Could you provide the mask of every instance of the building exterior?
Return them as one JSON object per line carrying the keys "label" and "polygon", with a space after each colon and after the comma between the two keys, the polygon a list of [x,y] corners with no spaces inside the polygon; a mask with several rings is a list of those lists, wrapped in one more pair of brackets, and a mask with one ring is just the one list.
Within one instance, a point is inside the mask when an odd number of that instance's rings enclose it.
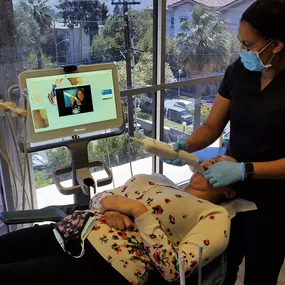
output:
{"label": "building exterior", "polygon": [[[73,63],[77,64],[90,61],[90,36],[85,33],[83,28],[79,25],[74,26],[72,29],[59,22],[54,22],[54,28],[57,38],[63,38],[62,42],[66,41],[68,45],[68,52],[66,60],[67,63]],[[58,49],[61,42],[58,42]],[[63,57],[60,53],[58,56]]]}
{"label": "building exterior", "polygon": [[191,20],[190,8],[197,4],[201,4],[214,9],[220,12],[220,16],[221,20],[227,20],[229,31],[237,31],[238,26],[240,18],[243,12],[246,8],[252,4],[255,0],[193,0],[167,0],[167,34],[172,37],[176,35],[181,29],[180,25],[184,21]]}

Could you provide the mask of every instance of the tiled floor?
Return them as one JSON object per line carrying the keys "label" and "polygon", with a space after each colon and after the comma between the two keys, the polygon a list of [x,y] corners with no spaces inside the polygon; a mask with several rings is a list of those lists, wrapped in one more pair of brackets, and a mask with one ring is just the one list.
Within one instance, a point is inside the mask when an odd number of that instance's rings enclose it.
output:
{"label": "tiled floor", "polygon": [[[280,273],[278,281],[278,285],[285,285],[285,262],[284,262]],[[238,275],[238,279],[235,285],[243,285],[244,266],[244,265],[243,263],[240,267],[240,269]],[[264,284],[259,284],[262,285]]]}

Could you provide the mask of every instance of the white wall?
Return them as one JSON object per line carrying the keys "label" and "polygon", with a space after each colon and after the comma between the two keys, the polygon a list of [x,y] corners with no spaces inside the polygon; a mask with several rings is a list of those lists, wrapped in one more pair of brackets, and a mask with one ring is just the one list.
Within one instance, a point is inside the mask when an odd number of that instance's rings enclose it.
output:
{"label": "white wall", "polygon": [[[173,36],[179,32],[180,28],[180,21],[181,17],[188,17],[188,21],[189,20],[191,19],[190,8],[192,5],[188,3],[182,5],[180,5],[176,7],[172,10],[169,9],[167,12],[167,35],[172,36]],[[170,27],[171,21],[171,16],[174,16],[174,29]]]}
{"label": "white wall", "polygon": [[83,28],[73,28],[75,29],[70,29],[70,34],[69,36],[70,40],[69,45],[70,43],[71,61],[74,63],[80,63],[82,59],[83,60],[87,59],[88,61],[90,58],[90,36],[85,33]]}
{"label": "white wall", "polygon": [[229,30],[233,32],[237,32],[239,23],[242,15],[243,13],[255,0],[244,0],[241,2],[237,3],[237,4],[230,7],[231,8],[224,9],[220,11],[221,13],[220,18],[223,20],[227,20],[228,22],[228,26]]}
{"label": "white wall", "polygon": [[[234,5],[232,5],[228,8],[224,8],[220,10],[220,18],[223,20],[227,20],[228,24],[228,27],[230,31],[237,31],[239,23],[241,16],[243,13],[255,0],[242,0],[244,1],[239,1]],[[191,15],[189,11],[192,5],[190,3],[186,4],[180,5],[174,8],[167,11],[167,35],[174,37],[180,29],[180,18],[183,17],[188,17],[188,21],[189,20],[191,19]],[[175,23],[174,28],[171,28],[171,18],[173,15],[175,19]]]}
{"label": "white wall", "polygon": [[175,36],[174,31],[174,27],[171,27],[171,17],[175,17],[173,16],[175,15],[173,11],[172,10],[167,12],[166,21],[166,32],[168,36],[173,37]]}

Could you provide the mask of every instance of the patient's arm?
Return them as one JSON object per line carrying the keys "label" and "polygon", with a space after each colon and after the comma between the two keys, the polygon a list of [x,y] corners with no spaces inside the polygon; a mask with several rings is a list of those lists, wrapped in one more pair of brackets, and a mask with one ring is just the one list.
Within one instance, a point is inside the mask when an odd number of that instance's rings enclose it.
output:
{"label": "patient's arm", "polygon": [[148,212],[144,213],[134,220],[144,242],[145,247],[159,272],[163,275],[166,280],[170,281],[179,279],[179,275],[178,252],[184,257],[184,271],[190,274],[196,270],[199,262],[198,244],[203,247],[202,262],[202,267],[221,254],[227,247],[229,239],[230,221],[227,211],[221,207],[220,210],[205,215],[183,239],[179,245],[171,242],[158,223],[152,215]]}
{"label": "patient's arm", "polygon": [[101,202],[102,198],[107,197],[105,196],[117,195],[119,194],[121,187],[119,187],[114,189],[101,192],[94,195],[90,201],[89,206],[90,209],[101,209],[102,207]]}
{"label": "patient's arm", "polygon": [[134,196],[133,198],[138,197],[139,197],[140,193],[135,190],[142,189],[140,188],[144,187],[144,183],[149,183],[149,180],[144,178],[144,175],[135,175],[135,176],[131,178],[123,185],[117,188],[99,193],[98,193],[91,199],[90,204],[90,209],[101,209],[101,199],[107,196],[114,195],[120,195],[125,197]]}

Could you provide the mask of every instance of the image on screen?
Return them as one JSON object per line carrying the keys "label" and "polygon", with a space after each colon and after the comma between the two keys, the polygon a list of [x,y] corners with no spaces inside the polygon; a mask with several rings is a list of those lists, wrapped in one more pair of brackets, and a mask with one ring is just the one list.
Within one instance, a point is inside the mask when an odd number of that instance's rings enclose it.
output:
{"label": "image on screen", "polygon": [[58,88],[54,91],[56,91],[57,104],[59,115],[60,117],[64,116],[75,115],[84,113],[93,112],[94,111],[91,93],[91,89],[89,85],[86,85],[86,86],[62,88]]}
{"label": "image on screen", "polygon": [[33,110],[34,123],[35,129],[41,129],[48,128],[49,126],[48,117],[46,109],[40,109],[38,110]]}
{"label": "image on screen", "polygon": [[39,133],[73,127],[78,129],[83,125],[93,124],[99,122],[103,122],[118,119],[117,115],[116,102],[112,70],[105,70],[91,71],[73,74],[67,74],[55,75],[31,78],[26,79],[31,116],[33,125],[34,133]]}

